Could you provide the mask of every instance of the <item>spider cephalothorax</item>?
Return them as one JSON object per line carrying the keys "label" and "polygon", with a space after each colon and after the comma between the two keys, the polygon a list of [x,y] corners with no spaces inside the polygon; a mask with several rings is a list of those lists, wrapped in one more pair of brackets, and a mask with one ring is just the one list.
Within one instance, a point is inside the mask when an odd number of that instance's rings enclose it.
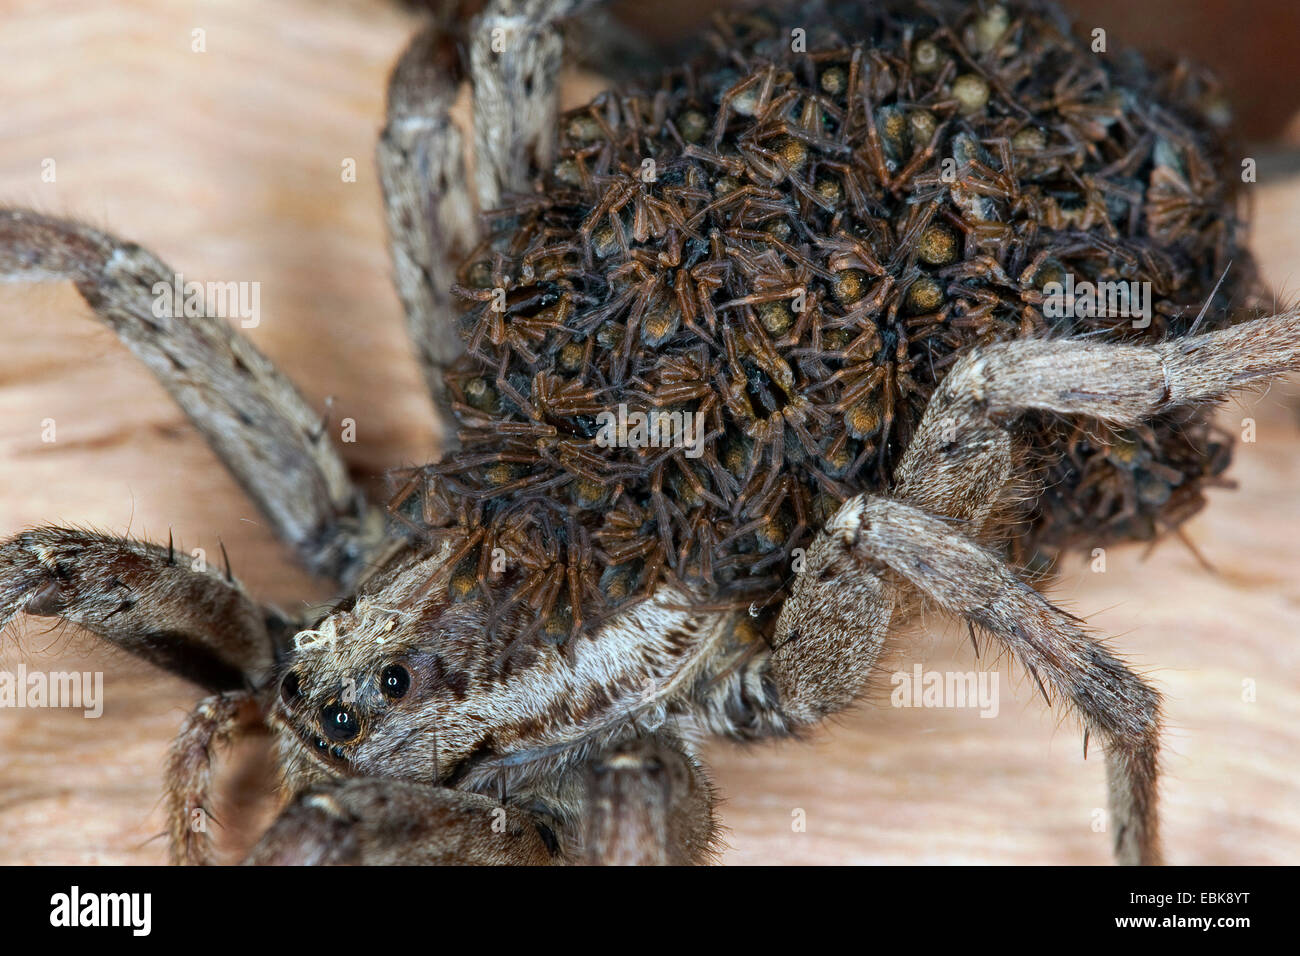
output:
{"label": "spider cephalothorax", "polygon": [[[1300,316],[1292,311],[1245,321],[1254,275],[1241,263],[1218,285],[1239,240],[1213,129],[1214,89],[1185,69],[1155,81],[1135,63],[1095,59],[1042,4],[883,6],[722,17],[708,53],[561,118],[555,112],[563,20],[581,0],[489,0],[467,23],[441,19],[416,37],[394,70],[378,154],[398,289],[430,393],[453,432],[441,463],[405,474],[385,514],[354,487],[315,410],[221,315],[160,311],[150,290],[175,273],[146,250],[86,226],[22,210],[0,210],[0,279],[71,279],[91,307],[148,364],[307,567],[338,582],[340,601],[313,620],[292,620],[255,602],[229,573],[187,565],[171,548],[51,526],[0,543],[0,625],[20,613],[70,620],[211,690],[180,732],[167,771],[172,853],[185,862],[214,859],[206,827],[213,746],[250,723],[269,722],[278,734],[287,806],[249,856],[267,862],[699,862],[711,856],[714,797],[693,752],[702,734],[751,739],[806,730],[859,698],[898,626],[920,601],[962,618],[1022,664],[1106,749],[1114,852],[1122,862],[1156,862],[1160,695],[1023,579],[1036,553],[1087,540],[1148,535],[1187,516],[1228,451],[1211,438],[1205,410],[1235,389],[1300,367]],[[1084,284],[1138,283],[1139,315],[1075,308]],[[475,103],[473,196],[451,107],[468,76]],[[660,441],[630,442],[625,415],[659,409],[681,415]],[[589,26],[578,53],[609,63]]]}

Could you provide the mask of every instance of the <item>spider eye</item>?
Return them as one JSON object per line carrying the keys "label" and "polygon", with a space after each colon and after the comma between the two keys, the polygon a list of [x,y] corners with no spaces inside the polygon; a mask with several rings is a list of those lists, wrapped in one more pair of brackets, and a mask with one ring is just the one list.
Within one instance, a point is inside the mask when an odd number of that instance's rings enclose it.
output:
{"label": "spider eye", "polygon": [[293,671],[288,671],[282,680],[280,687],[280,696],[284,703],[290,705],[297,703],[301,695],[300,682],[299,676]]}
{"label": "spider eye", "polygon": [[383,694],[390,699],[396,700],[402,698],[410,688],[411,676],[407,668],[399,664],[391,664],[382,671],[380,677],[380,684]]}
{"label": "spider eye", "polygon": [[344,742],[354,739],[359,733],[360,729],[356,716],[351,709],[334,704],[330,704],[324,707],[321,712],[321,724],[324,734],[331,740],[338,742]]}

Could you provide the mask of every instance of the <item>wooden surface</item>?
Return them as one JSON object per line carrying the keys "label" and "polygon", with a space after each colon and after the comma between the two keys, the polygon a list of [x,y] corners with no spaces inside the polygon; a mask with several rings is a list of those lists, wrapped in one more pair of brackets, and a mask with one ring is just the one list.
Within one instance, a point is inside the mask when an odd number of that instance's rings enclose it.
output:
{"label": "wooden surface", "polygon": [[[335,418],[355,417],[359,441],[344,452],[359,477],[430,456],[437,444],[392,290],[372,158],[386,70],[412,28],[409,17],[387,4],[285,0],[187,4],[145,0],[116,12],[94,2],[11,4],[0,32],[0,202],[77,215],[147,245],[191,279],[261,281],[263,320],[249,335],[319,404],[333,397]],[[1163,828],[1172,863],[1295,863],[1300,859],[1300,649],[1295,623],[1300,603],[1300,426],[1295,385],[1280,385],[1225,408],[1225,421],[1257,420],[1258,442],[1241,447],[1232,472],[1241,490],[1221,493],[1187,531],[1219,573],[1208,574],[1176,540],[1143,559],[1139,549],[1111,551],[1104,575],[1072,564],[1052,595],[1096,626],[1167,694]],[[729,829],[726,862],[873,862],[1106,863],[1108,838],[1091,827],[1105,794],[1100,753],[1083,762],[1079,731],[1046,710],[1031,681],[1002,667],[1000,716],[981,720],[974,712],[863,705],[805,743],[707,748]],[[227,546],[236,570],[256,595],[287,607],[323,591],[293,565],[223,469],[148,374],[95,321],[70,287],[0,287],[0,535],[40,523],[73,523],[165,540],[170,528],[187,548]],[[157,863],[165,858],[159,797],[164,749],[198,694],[191,686],[110,651],[76,629],[48,631],[28,623],[0,640],[0,668],[104,671],[106,709],[97,721],[63,710],[0,710],[0,862]],[[1300,182],[1256,185],[1258,249],[1274,287],[1294,291],[1300,252]],[[895,665],[940,670],[979,670],[963,628],[936,619],[898,643]],[[240,794],[265,790],[266,768],[254,745],[227,762],[227,789]],[[250,838],[258,816],[233,805],[222,813],[231,847]],[[194,28],[206,29],[207,53],[190,52]],[[345,158],[358,161],[358,182],[340,181]],[[57,442],[41,442],[42,419],[56,420]],[[56,160],[57,182],[41,182],[44,158]],[[1241,699],[1246,680],[1255,681],[1256,702]],[[791,818],[801,809],[807,830],[794,833]]]}

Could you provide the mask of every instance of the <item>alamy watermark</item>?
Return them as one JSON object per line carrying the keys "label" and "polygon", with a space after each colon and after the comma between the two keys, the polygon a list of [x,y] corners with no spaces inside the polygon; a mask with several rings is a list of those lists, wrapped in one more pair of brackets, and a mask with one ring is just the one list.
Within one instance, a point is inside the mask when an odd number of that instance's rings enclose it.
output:
{"label": "alamy watermark", "polygon": [[620,404],[616,411],[601,411],[596,418],[599,429],[595,441],[600,447],[651,448],[683,447],[687,458],[698,458],[702,456],[704,435],[704,414],[687,411],[629,411],[626,404]]}
{"label": "alamy watermark", "polygon": [[1053,281],[1043,285],[1043,313],[1046,318],[1094,318],[1117,317],[1134,319],[1133,329],[1147,328],[1151,321],[1151,283],[1144,281],[1122,281],[1076,282],[1073,273],[1066,273],[1064,283]]}
{"label": "alamy watermark", "polygon": [[242,328],[256,328],[260,322],[260,282],[212,281],[205,283],[186,281],[181,273],[174,273],[170,282],[160,280],[150,287],[154,298],[151,308],[155,317],[164,318],[208,316],[226,318],[238,318]]}
{"label": "alamy watermark", "polygon": [[68,893],[57,893],[51,896],[50,925],[54,927],[130,927],[134,936],[149,936],[151,931],[151,893],[145,892],[101,893],[81,892],[79,886],[73,885]]}
{"label": "alamy watermark", "polygon": [[0,708],[61,708],[82,709],[85,718],[99,718],[103,711],[103,672],[28,672],[25,664],[20,664],[17,673],[0,670]]}
{"label": "alamy watermark", "polygon": [[956,708],[978,709],[980,718],[995,718],[999,712],[999,673],[995,671],[966,672],[946,671],[926,671],[919,663],[914,665],[911,672],[898,671],[891,675],[891,705],[895,707]]}

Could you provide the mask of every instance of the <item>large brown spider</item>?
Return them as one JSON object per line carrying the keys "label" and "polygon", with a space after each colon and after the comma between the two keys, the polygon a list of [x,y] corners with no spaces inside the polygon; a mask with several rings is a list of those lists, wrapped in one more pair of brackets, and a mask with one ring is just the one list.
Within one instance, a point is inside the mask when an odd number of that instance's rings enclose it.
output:
{"label": "large brown spider", "polygon": [[[560,22],[581,0],[495,0],[464,29],[442,22],[417,36],[394,70],[379,154],[399,289],[429,390],[448,421],[460,421],[462,448],[405,481],[387,516],[354,488],[315,413],[276,369],[220,316],[160,314],[154,289],[174,272],[145,250],[83,225],[20,210],[0,210],[0,279],[68,279],[166,387],[306,566],[339,583],[340,601],[320,620],[294,621],[255,603],[228,573],[196,570],[172,549],[57,527],[24,532],[0,545],[0,625],[20,613],[69,620],[212,691],[186,722],[168,762],[168,826],[176,860],[207,863],[214,851],[195,819],[208,805],[213,746],[261,720],[275,728],[289,803],[249,856],[252,862],[701,862],[713,852],[713,796],[693,753],[701,733],[747,738],[797,733],[854,701],[907,610],[920,598],[979,627],[1076,711],[1106,750],[1116,855],[1123,862],[1157,863],[1158,694],[1019,577],[1012,561],[1091,518],[1023,510],[1026,461],[1060,485],[1108,488],[1106,467],[1140,472],[1151,491],[1103,493],[1105,519],[1124,529],[1185,517],[1199,478],[1221,466],[1219,450],[1192,457],[1172,436],[1198,433],[1207,407],[1233,390],[1300,366],[1300,318],[1290,312],[1205,332],[1187,308],[1233,243],[1196,140],[1170,117],[1160,117],[1166,152],[1104,139],[1126,114],[1073,73],[1015,134],[974,137],[972,113],[1011,93],[991,70],[1042,39],[1034,3],[923,28],[935,39],[878,49],[809,31],[807,51],[745,51],[712,119],[676,112],[677,154],[717,171],[699,182],[681,170],[677,206],[637,190],[612,164],[616,103],[606,100],[557,124],[554,83],[561,56]],[[593,401],[648,391],[698,403],[712,425],[706,476],[686,465],[675,479],[579,445]],[[1063,262],[1160,277],[1159,338],[1071,337],[1041,323],[1042,275]],[[825,116],[770,113],[791,81],[776,66],[807,53],[818,66]],[[1157,232],[1178,209],[1194,241],[1125,242],[1142,223],[1131,198],[1140,174],[1163,191]],[[581,207],[581,248],[532,185],[569,177],[610,204]],[[463,76],[473,80],[477,163],[471,197],[449,108]],[[577,334],[586,306],[604,322],[633,311],[647,348],[665,350],[661,367],[598,323]],[[693,241],[695,294],[662,304],[653,265],[677,267]],[[1003,212],[1068,236],[1047,255],[1003,221]],[[1104,138],[1053,144],[1037,122],[1051,112]],[[911,115],[836,103],[852,90],[923,107]],[[582,389],[543,379],[523,389],[515,365],[544,373],[570,362]],[[496,246],[474,212],[506,207],[509,222]],[[706,340],[738,356],[710,390],[716,353],[690,351]],[[608,513],[618,526],[588,548],[582,527]],[[675,136],[652,106],[637,137]],[[822,243],[779,220],[817,222],[834,224]],[[1079,420],[1142,437],[1098,442]],[[927,191],[893,221],[888,205],[914,189]],[[483,507],[506,488],[523,511]],[[1022,181],[1009,174],[1017,154],[1038,171]],[[1187,490],[1179,512],[1163,510],[1175,483]],[[767,124],[730,152],[728,133]],[[570,520],[539,524],[544,499]],[[1097,185],[1093,160],[1125,182]],[[750,611],[756,581],[774,609]],[[502,544],[507,567],[496,569],[486,537]],[[827,493],[811,496],[800,484],[810,474]],[[784,309],[804,291],[814,307]],[[815,170],[810,149],[831,154]]]}

